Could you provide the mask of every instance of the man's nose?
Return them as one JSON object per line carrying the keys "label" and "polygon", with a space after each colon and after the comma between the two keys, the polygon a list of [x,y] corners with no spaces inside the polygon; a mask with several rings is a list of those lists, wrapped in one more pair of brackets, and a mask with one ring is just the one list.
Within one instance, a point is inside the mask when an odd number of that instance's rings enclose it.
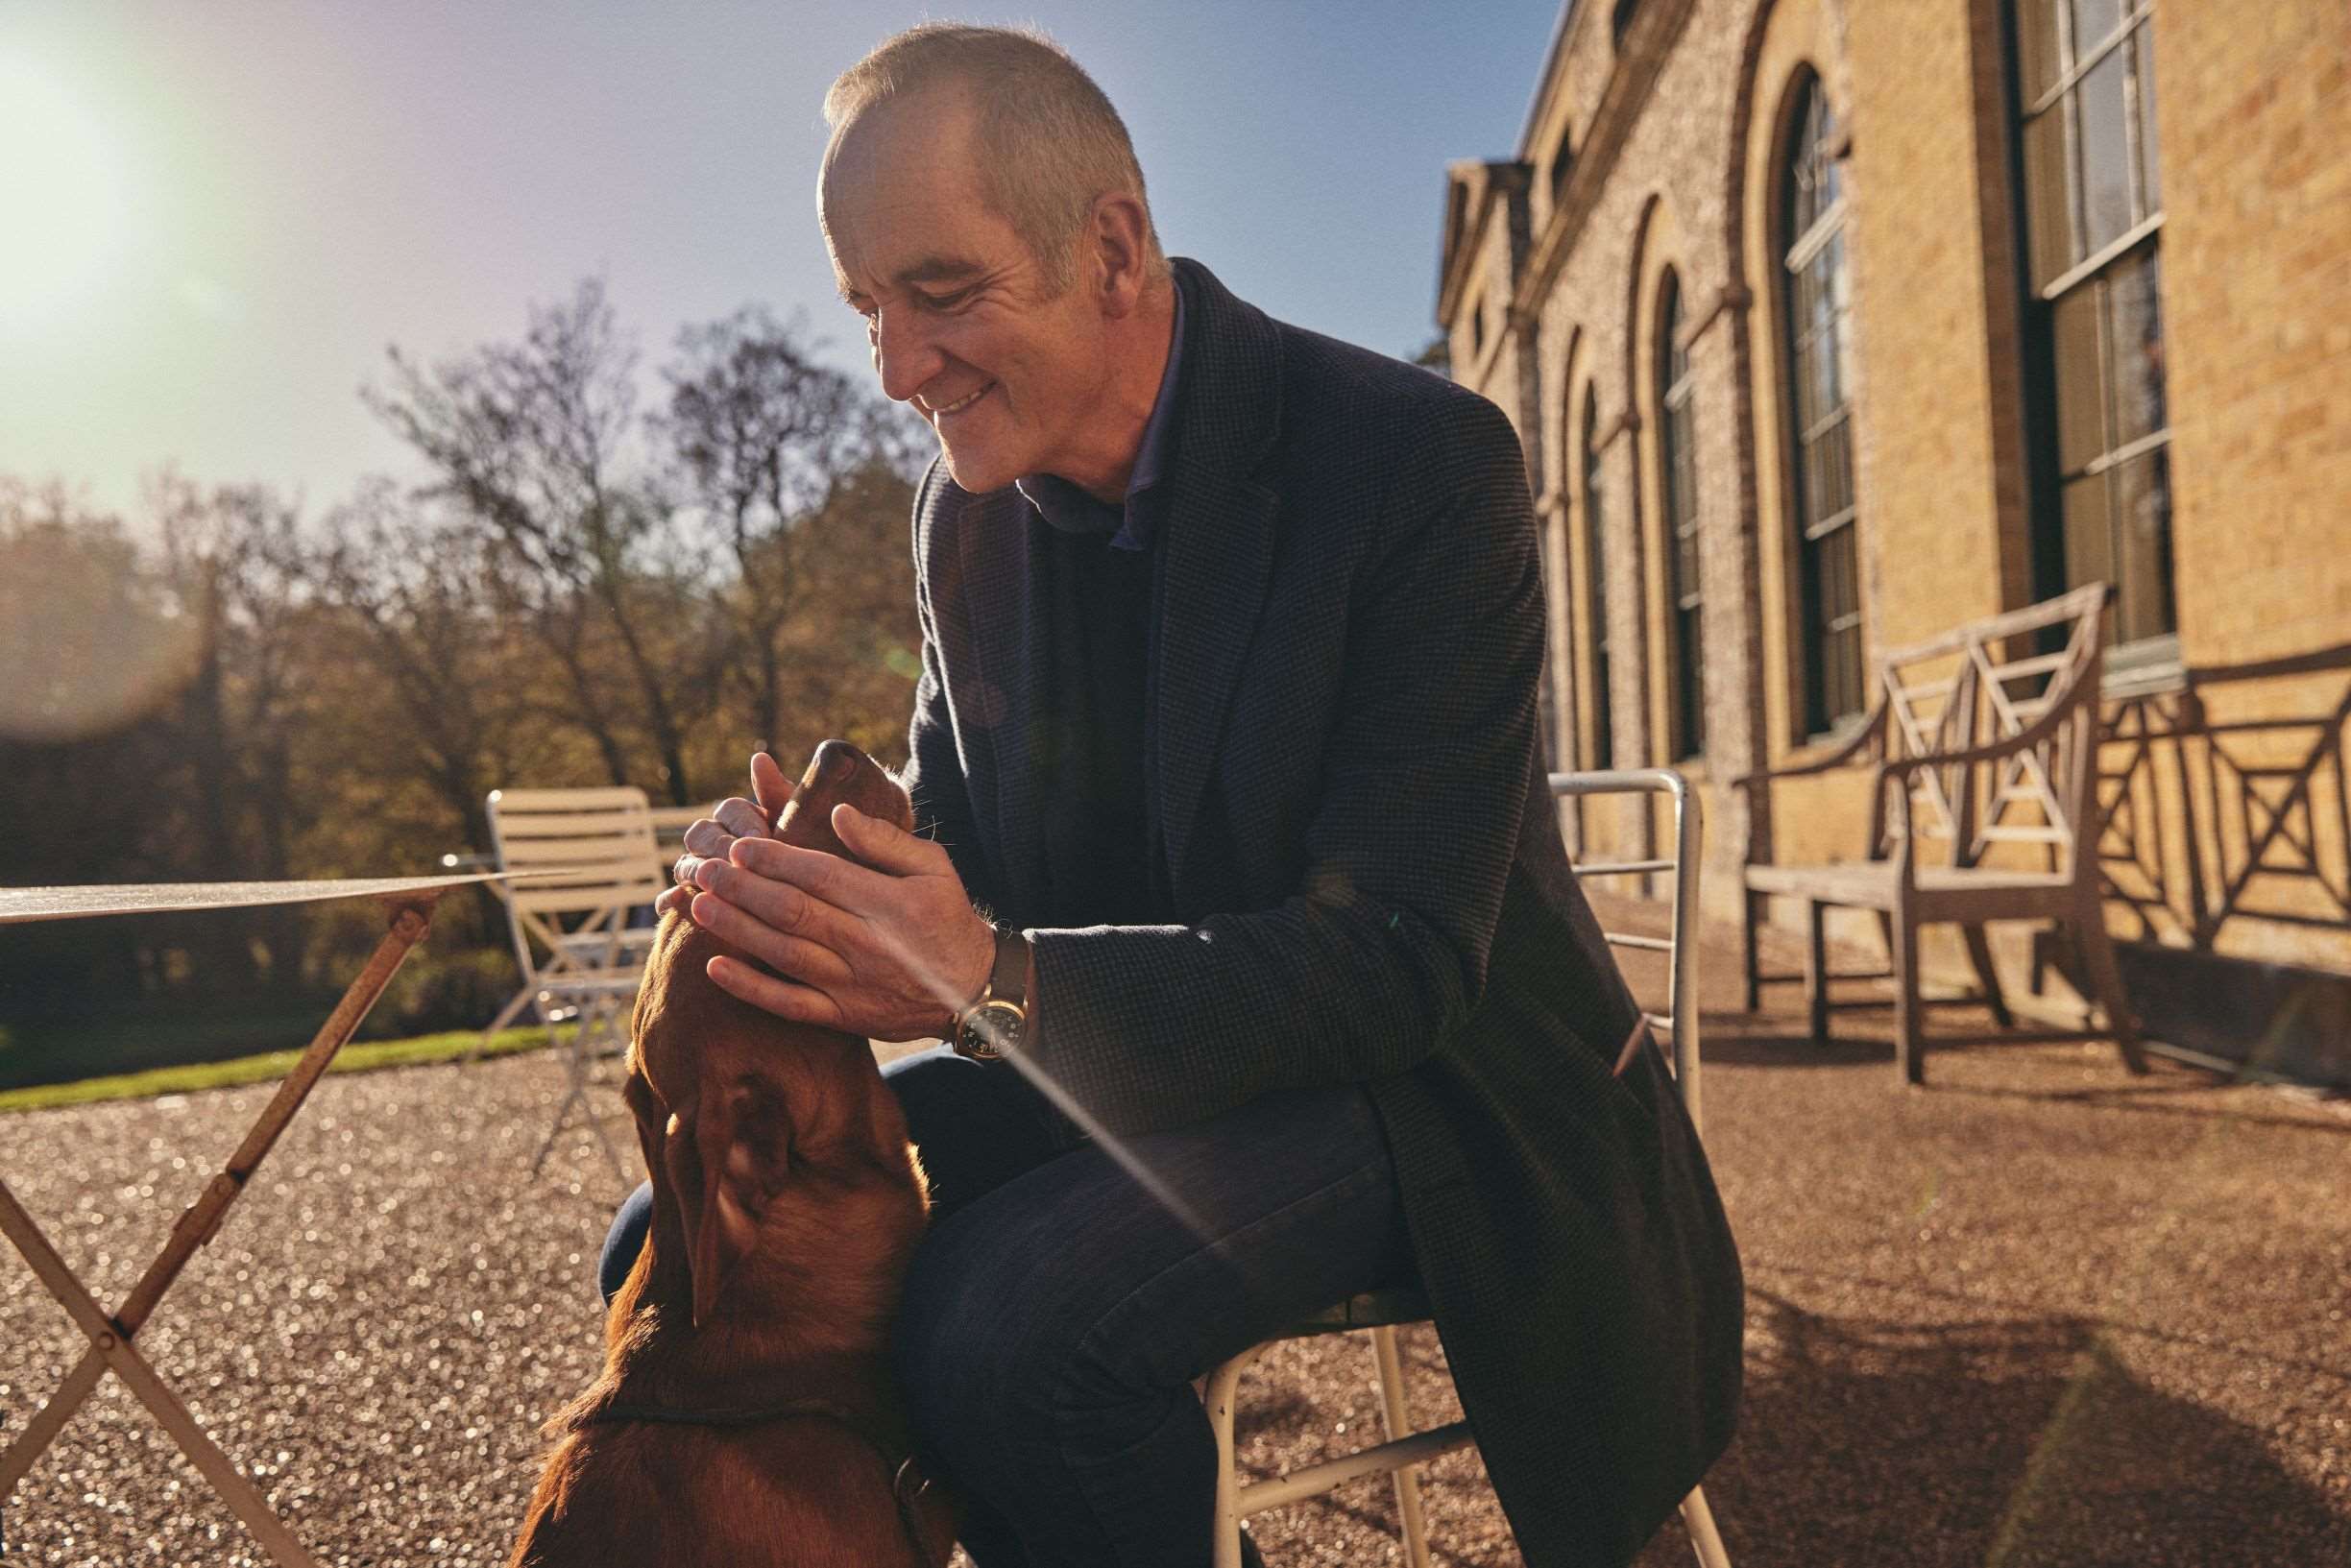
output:
{"label": "man's nose", "polygon": [[900,402],[910,398],[934,377],[943,365],[943,358],[925,329],[903,311],[883,310],[876,315],[871,333],[873,358],[885,396]]}

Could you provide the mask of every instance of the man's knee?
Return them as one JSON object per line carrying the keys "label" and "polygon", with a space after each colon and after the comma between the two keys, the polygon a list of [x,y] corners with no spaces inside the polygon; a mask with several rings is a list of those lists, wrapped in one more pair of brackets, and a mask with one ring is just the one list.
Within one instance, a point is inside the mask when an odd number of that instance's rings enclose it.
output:
{"label": "man's knee", "polygon": [[597,1268],[597,1282],[604,1302],[609,1305],[626,1280],[643,1247],[650,1225],[652,1206],[652,1185],[648,1182],[641,1184],[618,1208],[600,1252]]}
{"label": "man's knee", "polygon": [[942,1227],[917,1253],[908,1278],[893,1346],[897,1371],[919,1433],[939,1450],[968,1463],[994,1463],[996,1453],[1045,1439],[1088,1449],[1102,1432],[1124,1431],[1171,1389],[1183,1389],[1191,1371],[1182,1365],[1181,1335],[1163,1335],[1118,1308],[1135,1294],[1128,1284],[1091,1268],[1040,1266],[1032,1248],[1010,1244],[984,1225],[965,1222]]}
{"label": "man's knee", "polygon": [[1079,1343],[1088,1325],[1081,1308],[1056,1281],[1010,1259],[973,1227],[951,1226],[919,1250],[909,1275],[892,1348],[902,1387],[922,1435],[967,1462],[989,1447],[1042,1436],[1059,1417],[1087,1402]]}

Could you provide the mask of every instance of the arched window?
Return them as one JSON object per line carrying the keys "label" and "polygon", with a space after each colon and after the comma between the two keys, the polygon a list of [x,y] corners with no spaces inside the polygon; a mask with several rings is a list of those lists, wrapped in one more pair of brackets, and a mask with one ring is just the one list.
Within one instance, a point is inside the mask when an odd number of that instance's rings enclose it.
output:
{"label": "arched window", "polygon": [[1806,76],[1793,120],[1781,194],[1784,252],[1789,441],[1799,615],[1797,651],[1801,670],[1805,733],[1819,735],[1865,707],[1849,393],[1846,361],[1848,291],[1844,226],[1846,208],[1834,145],[1837,125],[1818,78]]}
{"label": "arched window", "polygon": [[1549,160],[1548,182],[1551,210],[1557,211],[1573,170],[1574,158],[1571,138],[1573,124],[1572,115],[1563,119]]}
{"label": "arched window", "polygon": [[1657,327],[1658,443],[1663,508],[1665,584],[1674,658],[1671,678],[1673,712],[1667,724],[1676,758],[1693,757],[1704,751],[1703,640],[1698,497],[1692,403],[1693,380],[1688,351],[1682,339],[1685,317],[1676,274],[1668,270],[1661,281]]}
{"label": "arched window", "polygon": [[1588,567],[1587,656],[1591,685],[1590,708],[1591,729],[1588,766],[1596,770],[1613,767],[1612,736],[1602,460],[1599,446],[1596,392],[1588,389],[1582,420],[1583,476],[1583,519]]}
{"label": "arched window", "polygon": [[1616,0],[1612,12],[1611,27],[1612,45],[1619,45],[1632,23],[1640,0]]}

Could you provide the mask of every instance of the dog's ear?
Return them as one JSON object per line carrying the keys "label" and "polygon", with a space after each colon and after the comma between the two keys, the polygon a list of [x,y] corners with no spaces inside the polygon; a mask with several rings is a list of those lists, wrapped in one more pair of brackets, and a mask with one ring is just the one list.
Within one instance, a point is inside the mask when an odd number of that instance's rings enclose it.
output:
{"label": "dog's ear", "polygon": [[735,1268],[754,1245],[763,1213],[788,1177],[791,1133],[784,1099],[759,1079],[744,1076],[729,1083],[706,1085],[691,1119],[679,1121],[664,1144],[665,1165],[679,1200],[692,1291],[692,1319],[697,1328],[709,1321]]}

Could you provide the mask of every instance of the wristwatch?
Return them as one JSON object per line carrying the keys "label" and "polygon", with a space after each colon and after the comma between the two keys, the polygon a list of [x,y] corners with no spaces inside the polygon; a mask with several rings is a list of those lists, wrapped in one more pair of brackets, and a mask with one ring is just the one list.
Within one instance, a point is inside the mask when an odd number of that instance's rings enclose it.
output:
{"label": "wristwatch", "polygon": [[1019,1049],[1024,1041],[1027,1023],[1026,985],[1030,955],[1030,944],[1019,931],[995,929],[995,963],[978,997],[956,1017],[952,1045],[957,1053],[974,1060],[988,1060]]}

